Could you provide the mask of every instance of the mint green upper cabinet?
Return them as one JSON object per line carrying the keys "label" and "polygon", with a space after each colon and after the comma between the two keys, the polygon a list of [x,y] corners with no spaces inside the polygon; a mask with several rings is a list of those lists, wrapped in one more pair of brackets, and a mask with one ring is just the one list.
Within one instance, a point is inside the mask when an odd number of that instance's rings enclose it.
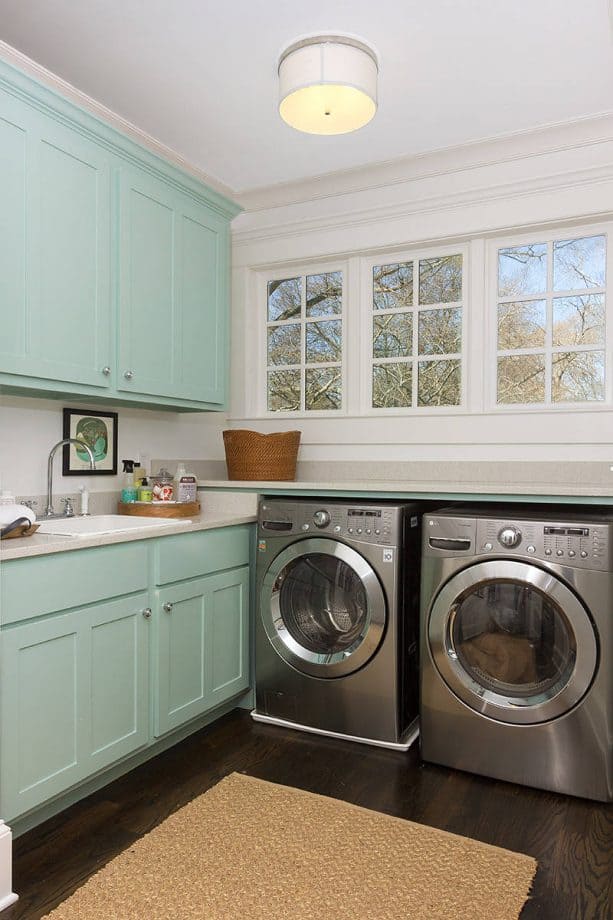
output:
{"label": "mint green upper cabinet", "polygon": [[227,221],[170,185],[142,171],[124,167],[120,177],[120,308],[117,386],[122,391],[223,405],[225,399],[228,245]]}
{"label": "mint green upper cabinet", "polygon": [[5,392],[87,398],[99,402],[169,408],[182,411],[221,409],[225,406],[228,348],[230,219],[241,209],[226,198],[0,60],[0,384]]}
{"label": "mint green upper cabinet", "polygon": [[180,322],[177,359],[179,363],[182,395],[186,398],[202,400],[212,404],[224,405],[227,373],[229,305],[229,252],[230,248],[228,223],[214,213],[188,201],[181,210],[178,231],[179,251],[181,260],[179,275]]}
{"label": "mint green upper cabinet", "polygon": [[171,191],[164,183],[138,171],[126,167],[121,170],[120,180],[119,309],[118,388],[127,392],[176,397],[178,393],[175,360],[175,341],[178,312],[176,289],[175,257],[176,217]]}
{"label": "mint green upper cabinet", "polygon": [[6,373],[107,388],[110,380],[101,370],[110,363],[111,302],[110,297],[110,205],[111,185],[108,153],[84,135],[27,106],[5,92],[0,92],[0,302],[2,306],[2,335],[0,339],[0,368]]}

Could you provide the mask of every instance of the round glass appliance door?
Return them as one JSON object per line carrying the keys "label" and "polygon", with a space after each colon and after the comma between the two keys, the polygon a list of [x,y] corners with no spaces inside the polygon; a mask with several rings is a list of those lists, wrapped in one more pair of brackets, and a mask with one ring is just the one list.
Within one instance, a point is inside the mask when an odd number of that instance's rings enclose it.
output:
{"label": "round glass appliance door", "polygon": [[596,672],[598,657],[596,634],[588,613],[573,592],[552,574],[530,564],[507,560],[479,563],[453,576],[440,591],[432,607],[428,627],[430,649],[437,669],[452,691],[474,710],[503,722],[525,724],[542,722],[558,717],[573,707],[586,693]]}
{"label": "round glass appliance door", "polygon": [[356,671],[370,659],[380,644],[385,627],[386,609],[384,594],[376,574],[368,562],[352,548],[333,540],[313,538],[299,541],[288,547],[274,559],[263,581],[260,606],[262,621],[269,639],[280,656],[299,671],[322,678],[340,677]]}

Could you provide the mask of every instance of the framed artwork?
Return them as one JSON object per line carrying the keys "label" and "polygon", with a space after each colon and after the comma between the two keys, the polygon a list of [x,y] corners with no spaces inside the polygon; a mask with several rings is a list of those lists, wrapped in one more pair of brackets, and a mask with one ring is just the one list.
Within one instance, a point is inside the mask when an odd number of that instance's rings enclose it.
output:
{"label": "framed artwork", "polygon": [[117,447],[118,413],[63,408],[63,438],[74,438],[86,444],[93,451],[96,468],[91,471],[89,455],[86,451],[74,444],[63,445],[63,476],[104,475],[117,475]]}

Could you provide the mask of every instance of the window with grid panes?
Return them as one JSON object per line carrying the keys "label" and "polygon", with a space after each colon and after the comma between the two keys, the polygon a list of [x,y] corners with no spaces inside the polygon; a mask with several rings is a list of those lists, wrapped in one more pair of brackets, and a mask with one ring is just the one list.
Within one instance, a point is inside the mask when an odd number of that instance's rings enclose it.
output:
{"label": "window with grid panes", "polygon": [[330,271],[270,281],[267,286],[267,409],[274,412],[291,411],[338,410],[342,409],[342,323],[343,279],[341,271]]}
{"label": "window with grid panes", "polygon": [[591,236],[504,247],[498,250],[497,357],[497,404],[547,404],[600,401],[605,397],[605,309],[606,239],[604,235]]}
{"label": "window with grid panes", "polygon": [[462,398],[461,362],[462,328],[463,256],[455,254],[409,260],[373,266],[372,276],[372,407],[376,409],[408,407],[458,406]]}

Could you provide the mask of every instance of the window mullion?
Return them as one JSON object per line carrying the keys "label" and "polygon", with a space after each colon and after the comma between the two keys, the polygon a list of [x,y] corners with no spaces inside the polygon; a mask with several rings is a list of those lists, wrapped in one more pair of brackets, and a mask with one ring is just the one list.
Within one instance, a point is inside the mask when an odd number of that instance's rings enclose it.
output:
{"label": "window mullion", "polygon": [[412,359],[411,363],[412,393],[411,402],[414,409],[418,404],[418,375],[419,371],[417,359],[419,343],[418,336],[419,314],[419,259],[413,260],[413,311],[412,334]]}
{"label": "window mullion", "polygon": [[306,318],[306,272],[301,279],[301,362],[302,364],[300,377],[301,393],[301,411],[306,412]]}
{"label": "window mullion", "polygon": [[549,405],[553,403],[552,392],[552,384],[553,362],[552,353],[553,331],[553,241],[547,242],[547,283],[546,306],[545,354],[545,403]]}

